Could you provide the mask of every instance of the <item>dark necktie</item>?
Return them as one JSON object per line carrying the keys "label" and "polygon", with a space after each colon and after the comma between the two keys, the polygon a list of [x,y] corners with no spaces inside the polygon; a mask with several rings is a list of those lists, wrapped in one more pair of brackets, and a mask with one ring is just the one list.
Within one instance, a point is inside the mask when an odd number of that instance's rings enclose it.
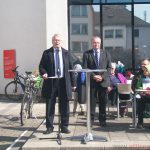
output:
{"label": "dark necktie", "polygon": [[96,65],[99,66],[99,61],[98,52],[99,51],[95,50],[95,55]]}
{"label": "dark necktie", "polygon": [[56,72],[58,77],[60,77],[61,73],[60,62],[59,54],[59,50],[57,48],[56,53]]}

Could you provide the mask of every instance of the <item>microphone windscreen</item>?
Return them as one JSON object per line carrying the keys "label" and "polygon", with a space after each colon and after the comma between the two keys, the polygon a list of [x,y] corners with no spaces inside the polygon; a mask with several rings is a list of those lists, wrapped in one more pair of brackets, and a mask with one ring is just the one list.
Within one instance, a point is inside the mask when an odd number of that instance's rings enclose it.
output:
{"label": "microphone windscreen", "polygon": [[83,67],[79,64],[76,64],[74,67],[75,70],[81,70],[82,68]]}

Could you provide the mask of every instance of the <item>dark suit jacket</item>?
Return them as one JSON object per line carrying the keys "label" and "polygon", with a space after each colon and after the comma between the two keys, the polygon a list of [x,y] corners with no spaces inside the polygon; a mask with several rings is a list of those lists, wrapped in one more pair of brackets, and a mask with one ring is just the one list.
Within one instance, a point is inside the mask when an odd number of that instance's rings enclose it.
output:
{"label": "dark suit jacket", "polygon": [[104,81],[100,82],[100,84],[102,87],[106,87],[110,86],[110,81],[109,76],[111,68],[111,59],[109,53],[101,49],[100,52],[100,64],[98,67],[96,64],[95,55],[94,57],[93,49],[90,50],[86,51],[85,51],[83,55],[83,68],[86,69],[86,68],[91,69],[106,69],[107,71],[108,72],[98,73],[91,73],[91,86],[97,84],[93,79],[93,76],[96,74],[100,74],[102,76],[103,80]]}
{"label": "dark suit jacket", "polygon": [[[62,48],[63,65],[64,72],[64,76],[66,83],[66,90],[68,99],[72,97],[72,90],[71,86],[75,86],[75,79],[73,73],[70,73],[68,70],[72,69],[73,67],[70,54],[69,51]],[[48,77],[55,76],[55,72],[54,55],[54,51],[52,46],[51,48],[44,51],[39,65],[39,70],[41,75],[45,74],[46,72],[48,75]],[[51,94],[51,93],[53,86],[54,79],[46,79],[48,80],[44,80],[42,90],[42,96],[45,98],[50,98]],[[61,89],[60,90],[61,92]]]}

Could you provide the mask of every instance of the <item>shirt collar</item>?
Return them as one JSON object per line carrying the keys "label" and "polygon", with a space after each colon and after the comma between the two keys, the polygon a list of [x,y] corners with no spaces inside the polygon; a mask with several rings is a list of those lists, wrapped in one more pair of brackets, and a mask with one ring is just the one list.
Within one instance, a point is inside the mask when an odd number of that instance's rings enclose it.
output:
{"label": "shirt collar", "polygon": [[53,48],[55,52],[59,49],[59,51],[60,53],[62,49],[60,48]]}
{"label": "shirt collar", "polygon": [[93,49],[94,54],[96,52],[100,53],[100,49]]}

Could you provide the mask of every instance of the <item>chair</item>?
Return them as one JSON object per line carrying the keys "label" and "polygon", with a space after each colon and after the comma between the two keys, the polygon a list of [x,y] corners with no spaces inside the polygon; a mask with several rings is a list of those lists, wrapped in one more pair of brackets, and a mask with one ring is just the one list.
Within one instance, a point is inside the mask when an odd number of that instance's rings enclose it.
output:
{"label": "chair", "polygon": [[[124,102],[128,102],[126,103],[130,102],[132,104],[132,108],[133,106],[132,102],[133,104],[133,93],[131,88],[131,84],[125,83],[127,84],[121,83],[120,82],[117,86],[118,93],[117,104],[117,117],[119,120],[119,109],[120,103]],[[127,99],[121,99],[119,96],[119,94],[128,94],[131,96]],[[133,108],[132,109],[132,118],[133,116]]]}

